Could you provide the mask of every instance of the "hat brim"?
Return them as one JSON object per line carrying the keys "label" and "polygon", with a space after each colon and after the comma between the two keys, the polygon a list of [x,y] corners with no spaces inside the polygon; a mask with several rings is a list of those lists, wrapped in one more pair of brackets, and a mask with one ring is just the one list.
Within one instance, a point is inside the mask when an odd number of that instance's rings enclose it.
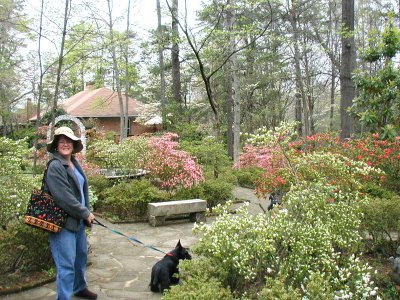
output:
{"label": "hat brim", "polygon": [[51,153],[54,153],[56,150],[56,145],[60,136],[63,135],[72,140],[73,142],[74,147],[72,153],[73,154],[81,152],[83,148],[83,145],[80,138],[75,137],[77,136],[72,135],[67,132],[68,133],[64,133],[57,135],[54,136],[53,140],[47,143],[47,151]]}

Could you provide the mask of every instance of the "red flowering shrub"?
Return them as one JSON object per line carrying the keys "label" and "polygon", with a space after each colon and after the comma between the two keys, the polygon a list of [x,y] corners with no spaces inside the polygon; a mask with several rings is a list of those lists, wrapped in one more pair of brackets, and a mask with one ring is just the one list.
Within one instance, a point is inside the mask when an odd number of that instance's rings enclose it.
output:
{"label": "red flowering shrub", "polygon": [[153,137],[148,141],[151,148],[146,164],[145,169],[149,171],[150,176],[161,179],[161,187],[171,190],[181,187],[189,188],[191,186],[204,181],[203,172],[201,168],[196,162],[194,157],[190,156],[187,152],[180,150],[178,142],[178,135],[173,133],[168,133],[160,137]]}

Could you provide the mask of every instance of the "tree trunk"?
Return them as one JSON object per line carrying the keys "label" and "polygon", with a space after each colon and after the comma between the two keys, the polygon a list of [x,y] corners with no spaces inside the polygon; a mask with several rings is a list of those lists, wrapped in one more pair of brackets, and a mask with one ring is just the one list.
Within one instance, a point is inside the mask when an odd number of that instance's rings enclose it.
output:
{"label": "tree trunk", "polygon": [[39,30],[38,45],[39,70],[40,74],[38,87],[37,106],[35,130],[35,134],[33,146],[34,146],[34,151],[33,170],[33,174],[35,175],[37,170],[36,165],[37,167],[37,148],[39,132],[40,121],[41,113],[41,102],[43,87],[43,76],[44,76],[42,63],[41,52],[41,46],[42,28],[44,8],[44,0],[41,1],[40,20]]}
{"label": "tree trunk", "polygon": [[295,67],[296,87],[298,92],[300,96],[303,112],[304,129],[304,133],[306,136],[309,135],[309,114],[308,105],[305,93],[304,85],[302,75],[300,63],[300,52],[298,43],[299,43],[298,31],[297,22],[297,18],[295,8],[294,0],[293,0],[291,9],[290,14],[290,20],[293,32],[293,39],[294,55]]}
{"label": "tree trunk", "polygon": [[355,88],[354,83],[351,77],[356,65],[356,53],[354,35],[354,0],[342,0],[342,22],[343,26],[342,33],[342,56],[340,78],[341,101],[340,102],[341,130],[341,137],[342,139],[350,137],[354,132],[354,120],[347,111],[351,106],[355,95]]}
{"label": "tree trunk", "polygon": [[163,37],[162,39],[164,32],[163,34],[161,19],[161,11],[160,0],[157,0],[157,5],[158,27],[157,33],[158,47],[159,64],[160,74],[160,95],[161,109],[161,113],[163,124],[165,124],[166,107],[165,86],[166,86],[165,81],[165,74],[164,57],[163,50],[164,52]]}
{"label": "tree trunk", "polygon": [[[229,125],[231,129],[232,139],[232,156],[234,163],[239,162],[240,144],[240,83],[240,79],[238,75],[238,67],[236,47],[236,41],[234,35],[234,17],[230,8],[227,15],[227,20],[228,30],[233,34],[230,38],[230,53],[234,53],[231,57],[229,66],[231,77],[232,82],[232,86],[233,98],[229,99],[232,105],[230,113],[234,115],[230,118],[233,122]],[[228,7],[231,2],[229,0],[227,3]]]}
{"label": "tree trunk", "polygon": [[240,80],[238,67],[237,60],[237,54],[232,55],[233,65],[233,89],[234,93],[233,112],[234,117],[233,118],[233,160],[235,164],[239,161],[240,149],[240,106],[241,102],[240,91]]}
{"label": "tree trunk", "polygon": [[119,74],[119,69],[116,54],[114,37],[113,26],[112,13],[110,0],[107,0],[108,4],[109,20],[109,24],[110,43],[112,55],[113,63],[113,69],[114,73],[115,85],[117,91],[119,103],[120,113],[120,143],[125,138],[126,132],[124,125],[124,115],[125,117],[124,110],[123,99],[122,97],[120,81]]}
{"label": "tree trunk", "polygon": [[66,0],[65,3],[64,21],[60,51],[59,55],[57,73],[55,89],[53,101],[52,118],[51,125],[52,123],[51,130],[51,136],[53,135],[55,128],[55,119],[57,111],[57,105],[59,93],[59,87],[61,79],[61,72],[63,64],[64,54],[64,47],[65,43],[68,18],[70,0]]}
{"label": "tree trunk", "polygon": [[130,132],[128,134],[129,122],[129,70],[129,40],[130,18],[130,0],[128,0],[127,21],[126,34],[125,55],[125,108],[124,129],[125,127],[124,133],[125,131],[124,137],[127,137]]}
{"label": "tree trunk", "polygon": [[300,137],[303,135],[302,124],[302,107],[301,94],[298,92],[296,92],[295,95],[295,119],[297,123],[296,130],[299,137]]}
{"label": "tree trunk", "polygon": [[[227,69],[226,88],[227,96],[226,100],[227,120],[227,144],[228,156],[233,159],[234,157],[234,147],[233,128],[234,124],[233,107],[234,97],[233,84],[234,64],[234,60],[233,55],[227,65]],[[228,9],[226,14],[225,27],[227,31],[232,31],[233,21],[232,10]],[[235,41],[231,36],[230,41],[230,47],[229,51],[233,51],[235,47]],[[226,5],[228,6],[230,5],[230,1],[228,0]]]}
{"label": "tree trunk", "polygon": [[180,110],[182,107],[181,87],[180,72],[179,48],[179,35],[177,18],[178,16],[178,0],[173,0],[172,3],[172,46],[171,53],[172,75],[172,82],[173,96],[174,100],[178,103]]}

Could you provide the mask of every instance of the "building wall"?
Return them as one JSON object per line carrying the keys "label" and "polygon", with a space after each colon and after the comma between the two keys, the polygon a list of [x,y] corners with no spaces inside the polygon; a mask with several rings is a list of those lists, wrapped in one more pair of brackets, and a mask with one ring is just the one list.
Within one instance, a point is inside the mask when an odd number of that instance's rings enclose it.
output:
{"label": "building wall", "polygon": [[109,118],[98,118],[99,129],[107,131],[107,132],[112,131],[119,135],[120,132],[120,119],[119,117],[115,118],[116,117],[112,118],[111,117]]}
{"label": "building wall", "polygon": [[134,121],[131,124],[131,134],[129,135],[140,135],[146,133],[151,133],[159,131],[162,129],[161,124],[153,125],[144,125]]}
{"label": "building wall", "polygon": [[[147,133],[151,133],[159,131],[163,128],[161,124],[147,126],[137,122],[131,119],[130,124],[130,129],[129,136],[134,136],[141,135]],[[109,132],[111,131],[115,133],[117,141],[118,139],[119,141],[120,127],[120,118],[113,118],[109,117],[111,118],[98,118],[98,123],[99,129]]]}

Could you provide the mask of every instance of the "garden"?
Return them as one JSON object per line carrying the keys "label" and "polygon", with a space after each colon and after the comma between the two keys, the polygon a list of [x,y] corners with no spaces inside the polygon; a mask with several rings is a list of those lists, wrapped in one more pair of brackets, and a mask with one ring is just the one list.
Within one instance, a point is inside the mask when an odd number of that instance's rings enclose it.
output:
{"label": "garden", "polygon": [[[89,178],[92,207],[96,213],[115,222],[138,222],[146,219],[147,203],[152,202],[196,198],[206,199],[209,210],[217,218],[210,224],[195,224],[193,232],[201,237],[193,249],[194,260],[181,262],[181,277],[184,284],[175,286],[164,295],[162,299],[216,299],[259,299],[398,299],[396,288],[390,277],[389,257],[394,255],[398,244],[400,205],[400,136],[382,140],[378,135],[371,134],[355,139],[340,140],[336,133],[321,133],[303,138],[296,137],[296,123],[283,123],[274,129],[260,128],[256,133],[244,135],[245,144],[238,163],[233,164],[226,154],[225,145],[214,138],[199,135],[182,137],[175,133],[164,133],[145,136],[131,137],[118,144],[101,132],[89,129],[87,158],[79,157]],[[32,187],[40,185],[41,175],[31,176],[32,150],[29,146],[29,139],[16,139],[0,138],[2,187],[0,197],[2,208],[0,212],[0,292],[54,278],[55,273],[45,233],[23,224],[22,219]],[[279,205],[264,214],[251,215],[243,204],[233,215],[229,205],[234,201],[232,191],[235,184],[253,188],[258,197],[266,201],[271,193],[278,192],[284,195]],[[118,169],[121,174],[129,174],[138,170],[147,170],[146,175],[138,179],[107,179],[100,170],[109,168]],[[46,156],[43,151],[37,166],[45,166]]]}

